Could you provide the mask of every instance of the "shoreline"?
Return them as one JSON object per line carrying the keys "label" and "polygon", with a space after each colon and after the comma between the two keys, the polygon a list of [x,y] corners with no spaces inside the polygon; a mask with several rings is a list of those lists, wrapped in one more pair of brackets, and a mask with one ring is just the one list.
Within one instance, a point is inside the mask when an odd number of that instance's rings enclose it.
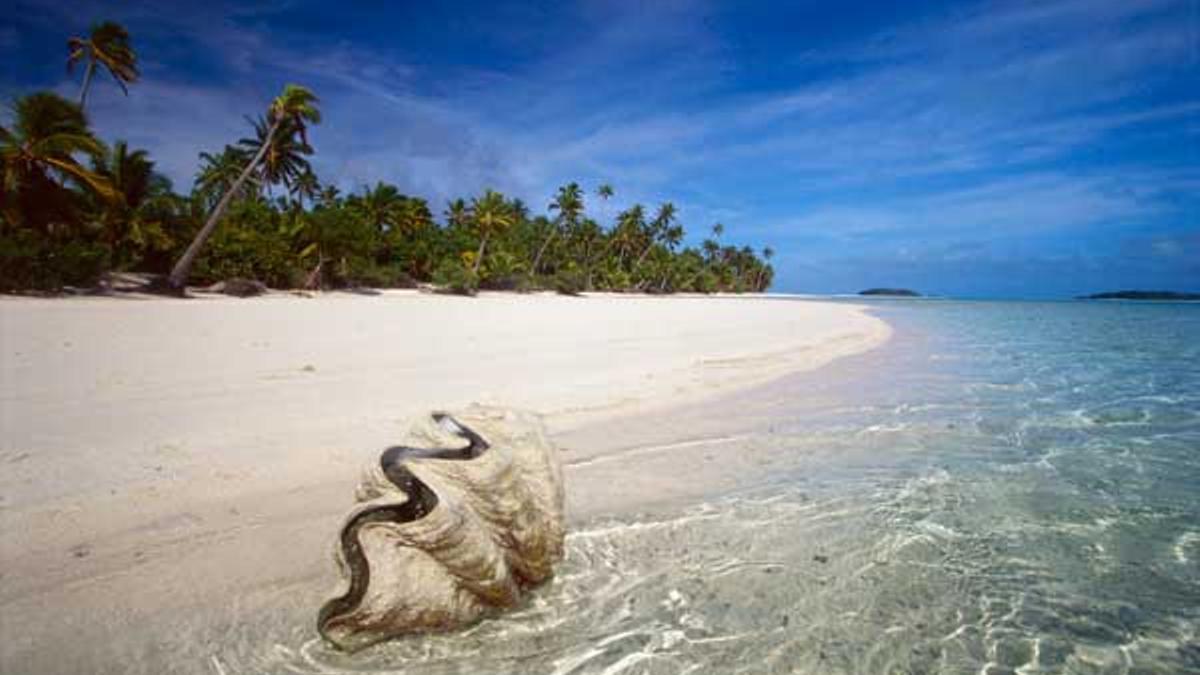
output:
{"label": "shoreline", "polygon": [[[106,610],[135,623],[183,609],[221,613],[213,599],[268,596],[282,585],[314,600],[337,578],[327,552],[363,465],[414,417],[434,407],[454,408],[474,401],[512,405],[495,378],[521,379],[523,368],[541,367],[542,381],[516,405],[542,413],[553,439],[570,438],[566,456],[570,521],[637,511],[654,492],[654,484],[608,496],[599,482],[629,479],[637,468],[602,458],[626,448],[608,431],[633,415],[653,420],[657,411],[692,406],[878,347],[891,337],[891,328],[859,306],[789,300],[786,305],[743,297],[668,302],[674,298],[483,295],[474,299],[412,293],[361,297],[129,301],[107,298],[0,301],[5,379],[16,384],[4,394],[6,471],[0,517],[9,544],[2,550],[7,579],[0,601],[6,614],[30,619],[9,648],[26,655],[74,630],[99,633],[91,644],[111,638],[107,628],[80,626]],[[383,344],[419,333],[429,344],[406,343],[420,363],[379,361],[355,341],[355,320],[397,307],[433,326],[386,333]],[[132,374],[106,366],[83,374],[80,362],[59,363],[49,382],[32,377],[28,362],[13,363],[13,353],[53,333],[39,358],[57,354],[87,335],[79,326],[92,330],[86,361],[127,359],[141,350],[167,349],[167,359],[144,354],[126,367],[143,378],[130,392]],[[292,313],[310,314],[319,308],[312,331],[342,320],[337,342],[309,353],[284,337],[305,327]],[[161,342],[181,335],[179,307],[187,313],[221,311],[226,324],[199,325],[173,351]],[[491,364],[435,359],[426,349],[478,349]],[[256,334],[237,331],[243,319],[273,331],[277,341],[266,348],[253,346]],[[486,382],[487,393],[456,402],[448,384],[478,390]],[[401,377],[418,395],[407,399],[387,385],[390,377]],[[37,430],[43,447],[22,448],[13,438]],[[655,445],[664,434],[686,442],[689,429],[655,428]],[[184,443],[163,442],[163,429],[182,423],[196,434],[170,431]],[[392,392],[391,405],[355,411],[355,406]],[[49,487],[61,492],[48,499],[16,500]],[[224,353],[225,362],[192,351],[199,344]],[[200,433],[223,416],[229,429],[215,435]],[[603,471],[579,471],[572,463],[604,461]],[[38,318],[13,319],[17,304],[33,309]],[[137,314],[159,315],[152,330],[137,323]],[[570,321],[590,317],[609,321],[600,327]],[[359,397],[340,409],[338,396]],[[348,411],[361,413],[351,421],[337,420]],[[337,423],[321,425],[321,409]]]}
{"label": "shoreline", "polygon": [[[364,297],[339,295],[314,298],[210,299],[198,302],[157,298],[147,303],[105,298],[0,300],[1,369],[6,382],[4,451],[20,461],[46,461],[52,451],[63,461],[87,461],[113,478],[132,466],[112,467],[113,453],[162,451],[151,469],[183,468],[178,456],[222,447],[221,456],[265,446],[326,444],[382,447],[417,414],[479,403],[529,409],[543,416],[554,431],[635,411],[673,407],[770,380],[787,373],[817,368],[839,357],[868,350],[888,341],[891,329],[860,306],[791,301],[787,318],[776,300],[768,304],[746,297],[692,297],[681,303],[654,296],[597,295],[585,298],[492,294],[473,299],[403,292]],[[29,506],[31,499],[77,493],[80,486],[32,480],[28,489],[2,492],[10,506]],[[304,460],[276,446],[289,462]],[[331,419],[356,420],[354,429]]]}
{"label": "shoreline", "polygon": [[[232,329],[209,326],[157,358],[137,351],[159,349],[180,327],[152,318],[153,326],[133,326],[135,335],[102,334],[168,307],[176,320],[193,311],[239,310],[257,322],[264,307],[284,310],[277,318],[324,308],[383,311],[367,304],[395,299],[410,303],[400,311],[441,308],[440,322],[452,331],[448,317],[467,319],[473,308],[490,305],[502,315],[518,306],[542,314],[635,308],[636,319],[646,320],[649,305],[660,306],[670,298],[597,295],[586,299],[499,294],[477,299],[406,293],[382,298],[337,295],[322,302],[296,298],[183,300],[158,299],[146,304],[106,298],[0,301],[4,380],[15,385],[2,396],[5,434],[0,456],[13,470],[0,483],[0,520],[28,537],[51,521],[59,535],[48,541],[27,537],[27,547],[47,552],[86,545],[87,540],[127,531],[167,507],[171,512],[313,485],[355,484],[359,469],[421,414],[478,403],[523,408],[541,415],[552,437],[634,415],[680,408],[826,365],[836,359],[876,348],[891,338],[891,328],[858,306],[789,301],[799,320],[766,319],[770,335],[756,337],[743,327],[723,335],[709,325],[713,310],[755,303],[753,298],[692,298],[700,309],[680,316],[692,323],[649,340],[638,336],[641,325],[626,325],[616,341],[603,334],[587,344],[564,342],[581,336],[574,326],[544,342],[543,383],[517,382],[530,363],[523,354],[482,374],[483,363],[451,364],[426,350],[394,364],[363,363],[363,353],[349,353],[343,344],[278,348],[287,353],[268,364],[274,346],[257,334],[211,335]],[[490,342],[468,336],[456,348],[490,350],[491,361],[525,350],[522,324]],[[578,355],[611,342],[627,342],[580,365]],[[248,342],[239,363],[219,363],[235,341]],[[14,305],[42,314],[23,327],[15,326]],[[67,468],[87,465],[89,478],[81,486]],[[122,357],[133,361],[140,374],[109,364]],[[330,368],[351,373],[343,379],[325,374]],[[68,361],[72,351],[86,347],[91,350]],[[41,337],[56,328],[62,331],[51,341]],[[442,339],[436,329],[426,343]]]}

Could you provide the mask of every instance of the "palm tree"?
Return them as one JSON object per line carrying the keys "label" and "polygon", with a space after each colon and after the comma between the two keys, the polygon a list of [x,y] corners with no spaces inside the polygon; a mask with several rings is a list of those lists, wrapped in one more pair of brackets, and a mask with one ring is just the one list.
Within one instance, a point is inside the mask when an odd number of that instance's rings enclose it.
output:
{"label": "palm tree", "polygon": [[763,287],[763,277],[769,268],[769,263],[775,253],[772,247],[767,246],[762,249],[762,255],[765,262],[759,267],[755,283],[756,290],[760,292],[765,289]]}
{"label": "palm tree", "polygon": [[318,198],[321,206],[327,208],[333,208],[337,206],[341,200],[340,195],[340,189],[335,185],[329,184],[321,188]]}
{"label": "palm tree", "polygon": [[455,200],[448,202],[445,216],[448,226],[455,227],[465,227],[469,222],[470,215],[468,206],[464,200],[460,198]]}
{"label": "palm tree", "polygon": [[661,205],[657,214],[650,224],[645,235],[644,247],[635,264],[635,268],[641,265],[648,253],[659,238],[665,236],[668,230],[674,226],[676,207],[670,202],[666,202]]}
{"label": "palm tree", "polygon": [[92,79],[97,65],[101,65],[109,72],[125,94],[128,94],[127,84],[135,83],[139,76],[136,53],[133,49],[128,31],[118,23],[107,21],[92,25],[90,37],[73,37],[68,40],[69,53],[67,63],[68,71],[71,71],[76,63],[86,60],[87,64],[79,95],[79,107],[84,107]]}
{"label": "palm tree", "polygon": [[130,150],[126,141],[118,141],[103,155],[93,158],[94,173],[105,177],[120,197],[108,205],[104,217],[109,247],[115,252],[120,241],[127,233],[122,229],[136,227],[136,212],[156,186],[154,164],[145,150]]}
{"label": "palm tree", "polygon": [[478,274],[489,239],[507,229],[513,221],[509,207],[502,195],[489,188],[482,197],[474,199],[471,206],[472,221],[477,229],[480,240],[479,247],[474,259],[473,273]]}
{"label": "palm tree", "polygon": [[734,269],[734,274],[737,281],[736,286],[737,290],[742,290],[754,283],[750,277],[751,268],[758,263],[753,250],[748,246],[744,246],[740,249],[735,249],[733,257]]}
{"label": "palm tree", "polygon": [[585,218],[575,232],[573,237],[581,250],[579,256],[585,271],[584,290],[592,290],[596,262],[598,257],[597,253],[601,254],[606,250],[599,245],[604,239],[604,231],[592,218]]}
{"label": "palm tree", "polygon": [[394,232],[405,235],[412,235],[432,225],[432,216],[424,200],[417,198],[402,197],[395,211]]}
{"label": "palm tree", "polygon": [[645,228],[645,213],[644,208],[640,203],[617,215],[617,221],[609,244],[618,246],[617,266],[622,269],[630,248],[635,246]]}
{"label": "palm tree", "polygon": [[[81,154],[97,158],[104,154],[104,147],[90,132],[85,115],[78,106],[53,93],[41,92],[16,100],[11,128],[0,127],[0,194],[4,197],[2,206],[5,219],[12,223],[18,222],[24,206],[62,211],[62,205],[55,202],[52,193],[68,181],[78,184],[106,201],[114,201],[119,197],[107,178],[80,165],[75,156]],[[51,201],[33,198],[37,194],[51,194]]]}
{"label": "palm tree", "polygon": [[383,234],[390,230],[397,222],[401,205],[405,199],[395,186],[380,181],[372,188],[364,188],[362,194],[353,196],[355,210],[359,211],[365,220],[372,225],[377,233]]}
{"label": "palm tree", "polygon": [[533,272],[537,273],[543,255],[548,247],[560,230],[573,228],[582,212],[584,207],[582,190],[577,183],[573,183],[560,187],[555,199],[549,206],[550,211],[559,211],[559,217],[540,247],[535,257],[531,268]]}
{"label": "palm tree", "polygon": [[676,259],[677,266],[680,277],[679,290],[702,290],[701,286],[696,283],[704,274],[706,270],[705,258],[696,249],[689,247],[684,249]]}
{"label": "palm tree", "polygon": [[169,248],[172,242],[168,229],[178,216],[181,202],[173,193],[171,182],[167,177],[155,171],[155,165],[145,150],[130,150],[126,141],[117,141],[104,157],[94,160],[95,171],[111,182],[119,198],[101,207],[103,223],[113,265],[117,267],[135,262],[147,252],[161,252]]}
{"label": "palm tree", "polygon": [[305,173],[311,173],[312,167],[304,156],[313,154],[311,146],[289,127],[295,121],[285,121],[275,133],[273,142],[267,143],[271,127],[266,118],[261,116],[256,119],[247,118],[255,130],[255,137],[241,139],[238,144],[250,154],[256,154],[264,144],[269,146],[260,164],[259,173],[263,183],[268,187],[273,184],[281,183],[290,188],[293,182]]}
{"label": "palm tree", "polygon": [[297,177],[290,186],[290,190],[298,205],[302,210],[305,200],[308,200],[311,205],[316,200],[321,191],[321,185],[316,175],[312,172],[311,168]]}
{"label": "palm tree", "polygon": [[550,204],[549,209],[553,211],[558,211],[565,222],[572,224],[576,222],[582,213],[584,206],[582,190],[577,183],[573,182],[565,186],[560,187],[554,202]]}
{"label": "palm tree", "polygon": [[597,187],[597,196],[600,198],[604,208],[603,218],[607,219],[607,208],[609,200],[614,196],[614,188],[608,183],[603,183]]}
{"label": "palm tree", "polygon": [[663,242],[672,253],[681,244],[685,233],[684,228],[680,225],[674,225],[667,228],[663,236]]}
{"label": "palm tree", "polygon": [[267,113],[270,126],[264,142],[230,188],[216,205],[206,222],[172,270],[168,280],[169,289],[182,293],[191,269],[205,242],[210,238],[233,198],[258,167],[273,144],[280,129],[285,127],[289,134],[298,135],[303,143],[307,145],[306,127],[308,123],[317,124],[321,119],[316,97],[309,89],[290,83],[272,103]]}
{"label": "palm tree", "polygon": [[[251,155],[241,148],[228,145],[221,152],[215,155],[207,152],[200,152],[201,167],[195,179],[195,189],[203,197],[210,208],[216,204],[222,196],[231,191]],[[242,199],[257,193],[259,182],[257,178],[253,178],[243,183],[234,198]]]}

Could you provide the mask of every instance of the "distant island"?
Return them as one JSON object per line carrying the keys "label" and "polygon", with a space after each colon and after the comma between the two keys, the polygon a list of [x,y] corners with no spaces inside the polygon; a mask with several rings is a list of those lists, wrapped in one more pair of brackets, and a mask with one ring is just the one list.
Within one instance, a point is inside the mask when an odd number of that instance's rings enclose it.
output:
{"label": "distant island", "polygon": [[1077,297],[1077,299],[1090,300],[1120,299],[1131,300],[1183,300],[1200,301],[1200,293],[1191,293],[1155,290],[1146,291],[1142,290],[1120,290],[1122,291],[1107,292]]}
{"label": "distant island", "polygon": [[864,296],[886,296],[909,297],[921,297],[920,293],[909,289],[889,288],[871,288],[859,292],[858,294]]}

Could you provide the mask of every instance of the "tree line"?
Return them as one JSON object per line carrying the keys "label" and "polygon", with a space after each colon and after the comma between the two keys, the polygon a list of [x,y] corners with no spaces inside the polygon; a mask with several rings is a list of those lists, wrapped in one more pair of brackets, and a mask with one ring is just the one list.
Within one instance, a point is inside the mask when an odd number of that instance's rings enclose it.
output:
{"label": "tree line", "polygon": [[593,196],[605,213],[615,190],[600,184],[590,196],[575,182],[560,187],[543,213],[493,190],[447,202],[439,220],[427,202],[383,181],[347,194],[318,178],[310,162],[309,126],[321,123],[318,98],[308,88],[289,84],[249,126],[247,136],[218,150],[200,153],[196,179],[185,194],[158,171],[148,152],[118,140],[108,145],[93,134],[84,107],[97,75],[107,73],[124,91],[139,80],[137,57],[127,30],[109,21],[68,42],[68,66],[84,69],[77,102],[50,92],[34,92],[12,102],[11,123],[0,128],[0,291],[56,290],[66,286],[92,286],[113,270],[155,274],[157,289],[181,294],[187,284],[202,285],[233,278],[254,279],[276,288],[410,287],[423,282],[467,294],[479,288],[518,290],[546,288],[571,293],[588,290],[659,293],[764,291],[772,283],[771,250],[721,244],[724,227],[717,223],[699,247],[684,246],[685,232],[670,201],[650,209],[638,203],[608,218],[595,219],[585,206]]}

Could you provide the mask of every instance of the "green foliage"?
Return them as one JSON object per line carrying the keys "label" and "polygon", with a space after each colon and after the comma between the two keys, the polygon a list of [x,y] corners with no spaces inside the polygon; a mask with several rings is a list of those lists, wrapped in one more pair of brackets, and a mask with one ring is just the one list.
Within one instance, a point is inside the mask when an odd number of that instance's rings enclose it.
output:
{"label": "green foliage", "polygon": [[[439,224],[427,202],[383,181],[345,194],[335,185],[323,184],[313,171],[307,128],[321,119],[317,96],[303,86],[287,85],[260,116],[252,119],[248,137],[201,155],[191,192],[181,195],[156,169],[150,154],[118,140],[109,148],[93,135],[81,106],[46,91],[16,99],[10,124],[0,129],[0,290],[47,290],[95,283],[105,271],[122,270],[159,273],[205,285],[234,278],[254,279],[279,288],[406,287],[430,281],[449,292],[472,294],[479,288],[525,291],[540,288],[573,295],[590,290],[654,293],[763,291],[774,280],[770,247],[761,251],[721,243],[726,228],[718,223],[699,247],[688,246],[680,211],[668,201],[652,209],[635,203],[614,216],[608,210],[615,191],[606,183],[594,188],[599,216],[588,211],[583,187],[573,182],[560,187],[540,214],[494,190],[448,202]],[[118,24],[104,23],[69,43],[69,62],[86,67],[81,102],[95,69],[107,70],[122,87],[138,80],[137,59],[128,33]]]}
{"label": "green foliage", "polygon": [[453,294],[474,296],[479,288],[479,279],[477,275],[471,268],[460,261],[452,258],[447,258],[440,263],[433,273],[433,281],[442,291]]}
{"label": "green foliage", "polygon": [[416,288],[417,282],[406,272],[394,266],[381,265],[369,261],[358,263],[351,271],[348,285],[353,287],[376,288]]}
{"label": "green foliage", "polygon": [[586,290],[586,278],[583,272],[575,266],[569,266],[558,271],[553,278],[554,288],[558,293],[566,295],[575,296]]}
{"label": "green foliage", "polygon": [[271,208],[263,202],[255,201],[238,204],[231,212],[226,226],[217,231],[195,264],[192,280],[199,284],[204,285],[231,278],[257,279],[272,287],[285,288],[295,283],[299,269],[291,247],[286,238],[280,235],[278,227],[273,225]]}
{"label": "green foliage", "polygon": [[472,200],[470,220],[480,244],[473,258],[471,271],[473,277],[477,277],[486,254],[487,245],[490,239],[501,236],[514,222],[514,211],[500,193],[489,189],[480,197]]}
{"label": "green foliage", "polygon": [[40,92],[18,99],[14,107],[14,119],[11,128],[0,127],[0,190],[3,214],[10,223],[48,231],[58,226],[78,225],[83,219],[80,209],[83,196],[92,196],[106,202],[118,198],[110,181],[81,165],[77,157],[102,157],[105,148],[90,131],[87,120],[80,108],[53,93]]}
{"label": "green foliage", "polygon": [[[264,145],[268,147],[258,168],[258,176],[264,185],[281,184],[290,188],[302,176],[312,174],[312,168],[306,157],[313,154],[313,149],[302,137],[302,128],[291,118],[284,118],[272,136],[271,131],[272,127],[266,116],[250,120],[256,135],[239,140],[239,145],[243,150],[242,157],[253,157]],[[243,160],[238,167],[238,173],[245,164]]]}
{"label": "green foliage", "polygon": [[487,258],[486,264],[482,267],[480,275],[480,287],[489,290],[500,290],[522,292],[533,290],[534,286],[533,282],[526,270],[526,266],[521,257],[513,252],[506,242],[500,242],[494,253]]}
{"label": "green foliage", "polygon": [[[252,157],[244,148],[226,145],[222,151],[216,155],[205,152],[199,154],[201,165],[197,175],[194,191],[205,203],[209,209],[213,208],[223,195],[232,189],[239,175]],[[235,198],[246,198],[258,194],[259,182],[248,182],[243,184]]]}
{"label": "green foliage", "polygon": [[87,287],[95,285],[108,265],[107,250],[98,244],[82,241],[51,242],[29,230],[0,233],[0,292],[39,291],[56,291],[66,286]]}

